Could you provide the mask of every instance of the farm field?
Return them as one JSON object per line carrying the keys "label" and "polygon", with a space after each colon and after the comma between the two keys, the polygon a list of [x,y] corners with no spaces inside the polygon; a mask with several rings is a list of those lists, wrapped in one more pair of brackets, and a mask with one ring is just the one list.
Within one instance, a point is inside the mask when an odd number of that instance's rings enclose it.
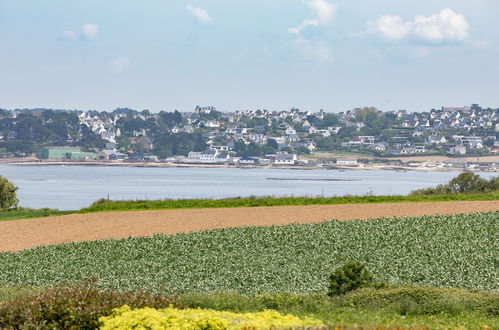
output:
{"label": "farm field", "polygon": [[451,287],[475,290],[497,290],[497,254],[499,243],[496,238],[499,219],[499,212],[398,218],[385,218],[368,221],[332,221],[313,224],[295,224],[279,226],[233,228],[182,234],[63,244],[36,248],[19,252],[5,252],[0,254],[0,283],[5,286],[25,286],[44,287],[96,277],[99,287],[123,290],[128,289],[163,290],[170,293],[228,291],[247,294],[268,293],[304,293],[325,292],[330,271],[346,261],[354,260],[365,264],[377,279],[395,285]]}
{"label": "farm field", "polygon": [[[230,228],[170,235],[106,240],[45,246],[18,252],[0,252],[0,327],[34,326],[40,322],[56,322],[54,327],[80,326],[84,321],[89,329],[99,326],[99,316],[108,316],[113,308],[119,307],[127,302],[136,308],[151,306],[166,308],[173,304],[179,308],[198,308],[239,313],[252,313],[270,309],[285,315],[316,319],[331,327],[364,328],[397,327],[420,328],[476,328],[491,329],[499,327],[497,286],[496,252],[499,247],[496,236],[499,219],[499,211],[483,213],[375,219],[370,221],[335,221],[277,226]],[[365,264],[377,281],[384,283],[381,287],[356,290],[343,296],[326,297],[329,273],[344,263],[353,260]],[[72,289],[74,283],[86,283],[78,289]]]}
{"label": "farm field", "polygon": [[[419,216],[437,214],[454,214],[468,212],[476,212],[499,211],[499,204],[496,200],[482,201],[426,202],[418,203],[388,203],[321,205],[223,208],[162,210],[76,214],[27,220],[5,221],[0,223],[0,251],[14,251],[41,246],[76,241],[88,241],[112,238],[124,238],[132,236],[150,236],[156,234],[172,234],[203,230],[232,227],[282,225],[293,223],[314,223],[334,219],[340,220],[369,219],[383,217]],[[119,202],[110,202],[110,207],[122,205]],[[141,205],[147,202],[137,202]],[[311,202],[317,201],[310,198]]]}

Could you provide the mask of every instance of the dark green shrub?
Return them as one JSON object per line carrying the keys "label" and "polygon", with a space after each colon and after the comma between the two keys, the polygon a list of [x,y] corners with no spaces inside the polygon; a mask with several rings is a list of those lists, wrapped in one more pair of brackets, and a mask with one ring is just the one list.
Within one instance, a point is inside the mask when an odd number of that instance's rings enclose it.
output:
{"label": "dark green shrub", "polygon": [[0,176],[0,211],[4,211],[17,206],[19,202],[16,195],[17,187],[15,186],[8,180],[2,176]]}
{"label": "dark green shrub", "polygon": [[159,294],[155,295],[139,291],[129,292],[120,292],[98,289],[89,282],[75,286],[50,288],[35,292],[0,303],[0,329],[95,329],[99,327],[98,317],[110,315],[112,309],[126,305],[135,308],[151,307],[156,308],[164,308],[170,306],[180,307],[177,301]]}
{"label": "dark green shrub", "polygon": [[393,287],[384,289],[364,288],[355,291],[342,296],[341,305],[364,310],[380,310],[393,311],[401,315],[425,315],[440,314],[457,315],[467,312],[474,312],[488,314],[491,316],[497,316],[499,307],[499,294],[486,292],[474,292],[452,288],[420,287]]}
{"label": "dark green shrub", "polygon": [[489,180],[483,179],[477,174],[466,172],[458,175],[446,184],[437,185],[435,188],[428,188],[412,191],[411,195],[415,196],[428,195],[457,194],[484,193],[499,191],[499,177],[494,177]]}
{"label": "dark green shrub", "polygon": [[358,262],[349,262],[333,271],[329,279],[329,290],[328,295],[332,296],[337,295],[341,295],[353,290],[364,287],[368,287],[374,284],[373,278],[370,273],[365,267],[364,265]]}

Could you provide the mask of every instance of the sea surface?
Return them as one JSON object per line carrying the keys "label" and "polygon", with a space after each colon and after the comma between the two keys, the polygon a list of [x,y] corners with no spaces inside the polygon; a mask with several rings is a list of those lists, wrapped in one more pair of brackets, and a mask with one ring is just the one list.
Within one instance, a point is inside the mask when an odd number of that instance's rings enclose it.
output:
{"label": "sea surface", "polygon": [[[394,195],[407,194],[413,190],[428,187],[447,182],[460,172],[414,172],[354,170],[350,171],[328,170],[212,168],[163,168],[129,167],[68,166],[54,165],[45,166],[15,165],[0,165],[0,174],[19,187],[18,194],[21,206],[35,208],[54,208],[62,210],[76,210],[87,206],[101,198],[108,198],[113,200],[142,199],[151,200],[158,199],[213,198],[256,196],[333,196],[373,194],[378,195]],[[485,178],[491,178],[495,173],[478,173]]]}

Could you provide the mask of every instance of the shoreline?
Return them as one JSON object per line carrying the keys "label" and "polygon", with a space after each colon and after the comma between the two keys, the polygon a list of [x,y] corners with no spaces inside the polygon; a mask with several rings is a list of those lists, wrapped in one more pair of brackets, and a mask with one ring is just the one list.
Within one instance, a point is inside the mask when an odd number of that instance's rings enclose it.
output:
{"label": "shoreline", "polygon": [[98,161],[42,161],[30,159],[21,160],[8,159],[4,160],[0,160],[0,165],[31,166],[88,166],[111,167],[137,167],[160,168],[183,168],[187,167],[198,168],[230,168],[253,169],[273,169],[318,170],[323,170],[356,171],[360,170],[381,171],[396,171],[400,172],[411,171],[438,172],[468,171],[499,172],[499,168],[489,168],[487,169],[475,167],[468,168],[458,167],[433,167],[401,165],[371,165],[349,166],[302,166],[298,165],[290,166],[267,166],[245,165],[217,164],[172,163],[148,162]]}

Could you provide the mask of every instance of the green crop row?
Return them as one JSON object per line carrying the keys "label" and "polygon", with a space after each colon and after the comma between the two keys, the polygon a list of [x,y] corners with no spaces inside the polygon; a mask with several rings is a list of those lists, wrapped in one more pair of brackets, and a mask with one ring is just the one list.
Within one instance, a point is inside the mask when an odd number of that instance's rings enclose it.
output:
{"label": "green crop row", "polygon": [[366,265],[376,279],[395,285],[428,286],[488,290],[498,290],[497,252],[499,248],[497,237],[499,212],[402,218],[386,218],[369,221],[333,221],[316,224],[298,224],[282,226],[234,228],[174,235],[62,244],[15,252],[0,253],[0,285],[44,287],[75,281],[82,281],[95,276],[99,287],[118,289],[140,289],[172,293],[193,292],[232,291],[246,294],[280,292],[297,293],[327,292],[327,277],[333,269],[347,261],[358,261]]}

